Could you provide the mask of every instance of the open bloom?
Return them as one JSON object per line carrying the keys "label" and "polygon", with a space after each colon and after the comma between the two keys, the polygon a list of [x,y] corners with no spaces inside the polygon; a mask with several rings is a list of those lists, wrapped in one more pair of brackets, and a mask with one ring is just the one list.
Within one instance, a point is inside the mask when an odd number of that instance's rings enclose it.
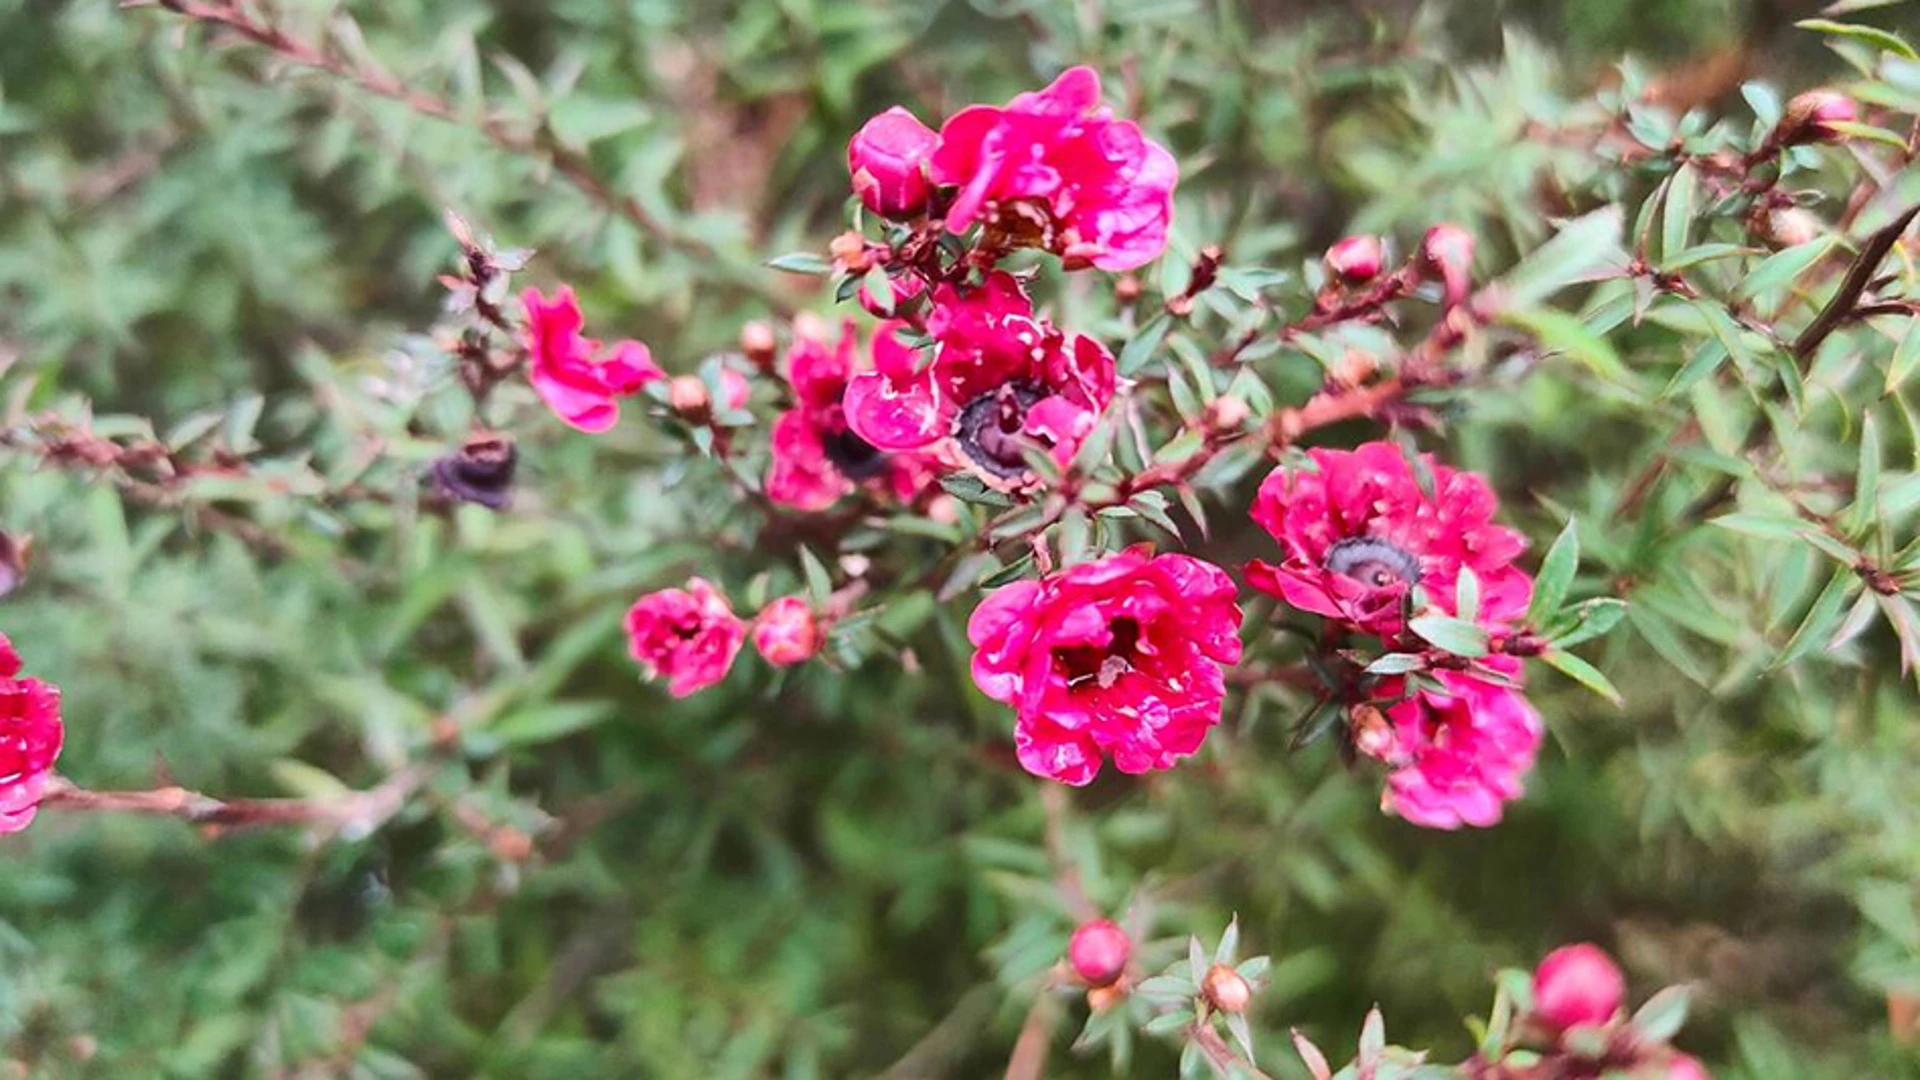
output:
{"label": "open bloom", "polygon": [[1533,765],[1544,732],[1540,717],[1518,690],[1466,675],[1446,671],[1438,675],[1447,693],[1422,691],[1386,710],[1391,730],[1365,751],[1391,765],[1382,805],[1416,826],[1450,830],[1466,825],[1486,828],[1500,821],[1505,804],[1523,795],[1523,778]]}
{"label": "open bloom", "polygon": [[60,713],[60,690],[35,678],[18,678],[22,663],[9,640],[0,633],[0,834],[19,832],[31,824],[63,743],[64,728]]}
{"label": "open bloom", "polygon": [[625,621],[632,655],[649,678],[669,678],[668,690],[674,697],[684,697],[724,680],[746,637],[746,625],[734,615],[723,596],[708,582],[698,577],[690,579],[684,589],[665,589],[640,597],[629,611]]}
{"label": "open bloom", "polygon": [[1223,667],[1238,662],[1241,649],[1234,583],[1221,568],[1182,554],[1153,555],[1143,546],[1069,568],[1038,581],[1019,581],[992,594],[972,613],[967,634],[975,649],[971,674],[983,693],[1017,708],[1016,749],[1022,765],[1034,774],[1078,786],[1091,782],[1108,755],[1123,773],[1163,770],[1197,751],[1209,729],[1219,720],[1225,690]]}
{"label": "open bloom", "polygon": [[930,162],[933,182],[959,187],[946,218],[947,229],[958,234],[977,221],[1017,245],[1042,247],[1109,271],[1131,270],[1156,258],[1165,250],[1179,168],[1166,148],[1146,138],[1132,121],[1115,119],[1101,103],[1100,80],[1092,69],[1075,66],[1042,91],[1019,94],[1004,107],[975,105],[948,118]]}
{"label": "open bloom", "polygon": [[648,383],[666,376],[652,360],[647,346],[635,340],[621,340],[608,347],[581,335],[583,319],[571,287],[562,285],[550,301],[537,289],[529,289],[522,295],[527,317],[526,343],[530,353],[529,379],[539,396],[565,423],[581,431],[596,433],[608,430],[618,419],[617,398],[634,394]]}
{"label": "open bloom", "polygon": [[803,662],[817,653],[822,643],[820,627],[807,603],[799,597],[787,595],[767,605],[754,620],[751,635],[754,646],[767,661],[775,666],[789,666]]}
{"label": "open bloom", "polygon": [[1428,602],[1453,615],[1460,569],[1471,568],[1480,582],[1480,622],[1499,626],[1523,616],[1531,597],[1532,579],[1513,562],[1526,546],[1524,536],[1492,522],[1498,500],[1482,478],[1422,459],[1432,479],[1432,495],[1423,490],[1411,464],[1397,445],[1379,440],[1350,451],[1317,449],[1308,452],[1316,470],[1278,468],[1266,478],[1255,498],[1251,516],[1280,544],[1284,557],[1277,565],[1255,560],[1246,567],[1248,583],[1301,610],[1346,622],[1374,634],[1396,633],[1401,627],[1403,603],[1414,586],[1421,586]]}
{"label": "open bloom", "polygon": [[1064,465],[1113,398],[1119,380],[1113,358],[1102,344],[1081,334],[1068,335],[1033,313],[1031,301],[1013,276],[996,271],[978,286],[963,292],[948,284],[936,289],[926,326],[937,347],[931,363],[892,332],[881,332],[874,344],[876,370],[853,377],[844,399],[850,429],[871,445],[886,450],[929,450],[947,439],[988,478],[1014,482],[1029,475],[1024,451],[1031,446],[1049,450]]}
{"label": "open bloom", "polygon": [[[794,405],[775,422],[771,436],[772,463],[765,487],[772,501],[804,510],[821,510],[864,483],[887,492],[907,503],[932,484],[935,470],[925,455],[911,451],[885,452],[852,431],[843,401],[856,366],[858,339],[851,323],[844,324],[837,344],[829,345],[822,334],[801,326],[788,357],[787,376],[794,392]],[[875,349],[883,339],[891,340],[896,326],[884,325],[876,332]]]}
{"label": "open bloom", "polygon": [[1533,980],[1533,1015],[1558,1031],[1576,1026],[1606,1024],[1621,1009],[1626,993],[1625,979],[1619,967],[1605,951],[1590,943],[1580,943],[1559,948],[1548,954],[1537,967]]}
{"label": "open bloom", "polygon": [[896,106],[870,119],[849,142],[848,163],[854,189],[868,210],[891,219],[908,219],[924,211],[933,188],[926,174],[926,163],[938,142],[938,136],[904,108]]}

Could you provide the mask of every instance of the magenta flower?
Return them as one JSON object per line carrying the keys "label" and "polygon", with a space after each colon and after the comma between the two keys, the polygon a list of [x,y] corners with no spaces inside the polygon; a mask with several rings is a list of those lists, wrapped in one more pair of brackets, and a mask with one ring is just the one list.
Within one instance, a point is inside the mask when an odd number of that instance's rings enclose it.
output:
{"label": "magenta flower", "polygon": [[[858,341],[852,322],[844,323],[837,344],[830,346],[818,332],[797,328],[795,343],[788,355],[787,377],[794,393],[794,405],[775,422],[771,436],[772,461],[765,492],[774,502],[804,510],[822,510],[863,483],[909,503],[934,482],[935,470],[925,455],[910,451],[888,453],[852,431],[843,401],[855,372]],[[891,336],[898,326],[885,324],[876,332],[875,349]]]}
{"label": "magenta flower", "polygon": [[1452,615],[1461,567],[1472,568],[1481,585],[1480,622],[1496,627],[1522,617],[1531,599],[1532,579],[1513,562],[1526,546],[1521,534],[1491,522],[1499,504],[1482,478],[1422,458],[1432,478],[1433,495],[1423,491],[1411,464],[1397,445],[1377,440],[1351,451],[1316,449],[1308,453],[1317,470],[1278,468],[1266,478],[1255,498],[1251,515],[1281,546],[1284,557],[1278,566],[1254,559],[1246,568],[1247,582],[1301,610],[1349,623],[1369,633],[1389,635],[1401,630],[1402,605],[1413,586],[1421,586],[1429,603]]}
{"label": "magenta flower", "polygon": [[1540,717],[1518,690],[1451,671],[1438,676],[1448,692],[1422,691],[1387,709],[1391,736],[1366,751],[1391,765],[1382,805],[1416,826],[1450,830],[1466,825],[1487,828],[1502,819],[1504,805],[1523,795],[1523,778],[1532,768],[1544,731]]}
{"label": "magenta flower", "polygon": [[665,589],[640,597],[625,617],[631,653],[649,679],[667,677],[671,695],[682,698],[724,680],[746,637],[746,625],[732,613],[725,600],[709,582],[697,577],[690,579],[684,589]]}
{"label": "magenta flower", "polygon": [[885,450],[931,450],[947,439],[989,479],[1016,483],[1030,474],[1024,453],[1028,447],[1048,449],[1060,463],[1067,463],[1115,394],[1118,378],[1113,357],[1101,343],[1080,334],[1068,335],[1033,313],[1031,301],[1011,274],[994,272],[980,285],[963,293],[948,284],[936,289],[926,327],[938,347],[931,362],[892,332],[882,332],[874,342],[875,370],[855,376],[846,390],[845,405],[849,427],[868,443]]}
{"label": "magenta flower", "polygon": [[938,136],[903,107],[896,106],[868,120],[848,144],[848,163],[854,189],[868,210],[886,218],[900,220],[915,217],[925,209],[933,189],[925,171],[928,160],[938,143]]}
{"label": "magenta flower", "polygon": [[775,666],[788,666],[800,663],[814,656],[822,645],[822,636],[819,625],[807,603],[799,597],[790,596],[780,598],[767,605],[755,619],[751,633],[752,641],[756,649],[767,662]]}
{"label": "magenta flower", "polygon": [[60,689],[33,678],[17,678],[22,664],[9,639],[0,633],[0,834],[19,832],[31,824],[63,743],[64,728],[60,712]]}
{"label": "magenta flower", "polygon": [[1209,729],[1219,720],[1225,689],[1223,667],[1238,662],[1241,652],[1235,585],[1221,568],[1182,554],[1154,555],[1144,545],[1035,580],[1017,582],[990,595],[972,614],[967,633],[975,649],[972,678],[986,695],[1017,709],[1016,748],[1021,764],[1031,773],[1077,786],[1091,782],[1108,755],[1122,772],[1134,774],[1166,769],[1198,749]]}
{"label": "magenta flower", "polygon": [[1533,977],[1533,1016],[1557,1031],[1577,1026],[1605,1025],[1621,1010],[1626,991],[1625,979],[1619,967],[1605,951],[1590,943],[1579,943],[1554,950],[1540,962]]}
{"label": "magenta flower", "polygon": [[1099,76],[1087,67],[1074,67],[1042,91],[1019,94],[1004,107],[975,105],[947,119],[931,161],[932,180],[960,188],[945,218],[948,230],[960,234],[977,221],[1023,245],[1047,248],[1072,261],[1115,272],[1136,268],[1158,257],[1166,247],[1179,168],[1167,149],[1144,137],[1134,122],[1114,119],[1102,102]]}
{"label": "magenta flower", "polygon": [[529,379],[537,393],[561,420],[579,430],[591,433],[605,432],[618,420],[617,398],[635,394],[648,383],[665,377],[665,373],[653,362],[646,345],[634,340],[620,340],[604,351],[601,342],[581,336],[583,319],[571,287],[562,285],[550,301],[537,289],[529,289],[522,295],[527,317],[526,344],[530,354]]}

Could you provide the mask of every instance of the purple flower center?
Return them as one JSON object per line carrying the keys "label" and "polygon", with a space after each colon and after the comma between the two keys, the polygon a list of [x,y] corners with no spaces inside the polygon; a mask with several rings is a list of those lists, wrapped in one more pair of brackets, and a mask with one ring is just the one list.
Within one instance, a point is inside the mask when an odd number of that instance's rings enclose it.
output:
{"label": "purple flower center", "polygon": [[845,426],[836,431],[822,431],[821,438],[824,456],[848,480],[858,482],[879,475],[886,467],[888,456]]}
{"label": "purple flower center", "polygon": [[1382,588],[1398,584],[1417,585],[1422,578],[1420,563],[1416,556],[1384,540],[1374,537],[1350,537],[1337,542],[1329,548],[1324,560],[1325,569],[1343,575],[1370,587]]}
{"label": "purple flower center", "polygon": [[1015,478],[1027,472],[1025,449],[1034,444],[1024,431],[1026,412],[1044,397],[1042,390],[1028,382],[1006,383],[976,398],[965,406],[957,420],[957,441],[968,457],[988,473],[1001,478]]}
{"label": "purple flower center", "polygon": [[1077,689],[1091,681],[1101,689],[1110,689],[1122,675],[1133,668],[1142,631],[1137,619],[1123,615],[1109,622],[1110,641],[1104,648],[1092,645],[1058,647],[1053,650],[1055,662],[1067,677],[1069,686]]}

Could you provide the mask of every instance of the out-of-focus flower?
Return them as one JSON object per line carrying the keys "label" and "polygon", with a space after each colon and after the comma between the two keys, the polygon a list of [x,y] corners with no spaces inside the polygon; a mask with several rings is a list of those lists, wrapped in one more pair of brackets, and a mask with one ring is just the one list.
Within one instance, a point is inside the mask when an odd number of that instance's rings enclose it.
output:
{"label": "out-of-focus flower", "polygon": [[905,315],[926,292],[926,283],[918,274],[908,273],[888,278],[888,286],[891,306],[885,306],[873,294],[864,283],[858,289],[857,298],[862,308],[879,318],[887,319]]}
{"label": "out-of-focus flower", "polygon": [[[865,483],[906,503],[931,486],[936,471],[927,455],[913,451],[887,452],[876,447],[851,429],[843,401],[855,372],[859,343],[852,323],[842,325],[837,343],[828,343],[826,326],[815,320],[796,322],[794,341],[787,358],[787,377],[794,393],[794,405],[774,423],[771,436],[772,462],[766,485],[767,496],[775,502],[805,510],[821,510]],[[899,328],[897,324],[884,324],[876,331],[875,350]]]}
{"label": "out-of-focus flower", "polygon": [[1858,106],[1852,98],[1837,91],[1822,88],[1804,92],[1791,99],[1785,108],[1778,130],[1779,143],[1786,145],[1837,141],[1845,137],[1845,133],[1838,125],[1856,123],[1858,119]]}
{"label": "out-of-focus flower", "polygon": [[31,824],[63,744],[64,728],[60,712],[60,689],[35,678],[18,678],[23,664],[9,639],[0,633],[0,834],[19,832]]}
{"label": "out-of-focus flower", "polygon": [[14,592],[25,579],[32,549],[32,536],[0,531],[0,598]]}
{"label": "out-of-focus flower", "polygon": [[517,450],[510,436],[492,432],[482,432],[470,436],[457,451],[435,460],[430,468],[435,489],[450,498],[470,502],[496,510],[505,508],[510,503],[517,462]]}
{"label": "out-of-focus flower", "polygon": [[1246,569],[1248,583],[1299,609],[1351,624],[1370,633],[1389,634],[1402,629],[1402,605],[1413,586],[1422,586],[1428,602],[1453,615],[1460,569],[1471,568],[1480,582],[1480,622],[1499,627],[1523,615],[1532,596],[1532,579],[1513,562],[1527,545],[1520,533],[1492,523],[1498,500],[1481,477],[1422,459],[1432,479],[1432,495],[1423,489],[1404,451],[1392,443],[1377,440],[1350,451],[1318,449],[1309,452],[1315,470],[1278,468],[1261,484],[1251,515],[1280,544],[1284,558],[1276,565],[1255,559]]}
{"label": "out-of-focus flower", "polygon": [[1606,1024],[1618,1013],[1624,1000],[1626,989],[1623,973],[1605,951],[1590,943],[1580,943],[1555,949],[1538,964],[1533,981],[1533,1016],[1556,1030]]}
{"label": "out-of-focus flower", "polygon": [[739,345],[743,354],[756,368],[764,372],[771,372],[777,356],[778,343],[773,329],[767,323],[755,320],[744,324],[740,330]]}
{"label": "out-of-focus flower", "polygon": [[874,343],[875,370],[856,375],[847,388],[845,406],[850,428],[872,446],[887,450],[929,450],[947,439],[988,478],[1015,483],[1030,475],[1025,455],[1027,447],[1049,448],[1057,461],[1066,464],[1115,394],[1118,378],[1113,357],[1102,344],[1081,334],[1068,335],[1034,314],[1030,300],[1012,275],[995,271],[982,284],[963,293],[949,284],[936,289],[926,328],[938,346],[931,363],[892,333],[883,331]]}
{"label": "out-of-focus flower", "polygon": [[895,106],[868,120],[848,144],[848,161],[854,190],[868,210],[890,219],[905,220],[924,212],[933,189],[926,172],[927,163],[939,141],[939,136],[904,108]]}
{"label": "out-of-focus flower", "polygon": [[1375,279],[1383,272],[1385,261],[1384,247],[1379,237],[1371,235],[1352,235],[1339,240],[1326,251],[1323,262],[1330,275],[1344,284],[1351,286],[1365,285]]}
{"label": "out-of-focus flower", "polygon": [[819,625],[807,603],[799,597],[790,596],[780,598],[767,605],[754,620],[751,635],[754,646],[764,659],[774,666],[789,666],[803,662],[818,653],[822,640]]}
{"label": "out-of-focus flower", "polygon": [[1444,308],[1451,309],[1466,299],[1472,288],[1472,266],[1475,249],[1474,238],[1461,227],[1450,224],[1441,224],[1430,228],[1421,241],[1417,265],[1423,275],[1442,284]]}
{"label": "out-of-focus flower", "polygon": [[652,360],[646,345],[634,340],[620,340],[605,350],[600,342],[581,335],[583,320],[571,286],[561,286],[550,301],[536,288],[522,294],[527,317],[526,344],[530,354],[529,379],[537,393],[561,420],[580,431],[595,433],[607,431],[618,420],[618,398],[634,394],[648,383],[666,376]]}
{"label": "out-of-focus flower", "polygon": [[1105,987],[1117,981],[1125,971],[1131,954],[1131,942],[1124,930],[1111,920],[1097,919],[1083,924],[1076,929],[1069,942],[1068,960],[1076,975],[1090,987]]}
{"label": "out-of-focus flower", "polygon": [[1112,271],[1132,270],[1160,256],[1166,246],[1179,167],[1167,149],[1143,136],[1133,121],[1115,119],[1102,103],[1099,76],[1089,68],[1075,66],[1043,90],[1020,94],[1005,106],[974,105],[947,119],[930,162],[933,181],[959,189],[947,213],[946,228],[959,234],[978,221],[1007,242],[1050,249],[1072,262]]}
{"label": "out-of-focus flower", "polygon": [[724,680],[745,640],[746,627],[711,583],[695,576],[683,589],[665,589],[640,597],[629,611],[625,620],[631,654],[649,678],[668,678],[670,694],[681,698]]}
{"label": "out-of-focus flower", "polygon": [[1685,1054],[1677,1054],[1667,1062],[1667,1080],[1711,1080],[1710,1075],[1697,1059]]}
{"label": "out-of-focus flower", "polygon": [[1223,668],[1240,660],[1240,615],[1232,580],[1218,567],[1182,554],[1154,555],[1144,546],[1071,567],[1037,581],[1019,581],[990,595],[974,612],[968,626],[974,681],[989,697],[1016,707],[1016,749],[1022,765],[1032,773],[1078,786],[1091,782],[1108,755],[1123,773],[1163,770],[1195,752],[1219,717],[1225,690]]}
{"label": "out-of-focus flower", "polygon": [[1438,676],[1447,692],[1422,691],[1388,708],[1392,741],[1374,754],[1391,765],[1382,804],[1412,824],[1439,829],[1492,826],[1502,818],[1505,805],[1524,793],[1524,778],[1533,765],[1545,730],[1539,716],[1518,690],[1462,674],[1445,671]]}

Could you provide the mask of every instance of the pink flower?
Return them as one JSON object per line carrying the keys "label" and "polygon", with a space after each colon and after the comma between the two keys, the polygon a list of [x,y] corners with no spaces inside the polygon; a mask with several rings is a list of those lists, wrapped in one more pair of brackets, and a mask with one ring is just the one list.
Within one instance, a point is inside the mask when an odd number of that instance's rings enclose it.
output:
{"label": "pink flower", "polygon": [[[829,345],[820,331],[797,326],[794,344],[788,355],[788,379],[794,393],[795,404],[774,423],[771,436],[772,463],[766,484],[767,496],[777,503],[808,511],[824,509],[862,484],[871,484],[909,503],[932,484],[935,473],[930,460],[918,452],[885,452],[852,431],[843,401],[856,365],[858,338],[850,321],[843,324],[837,344]],[[875,348],[891,336],[897,326],[884,324],[877,332]]]}
{"label": "pink flower", "polygon": [[1540,717],[1518,690],[1453,672],[1438,675],[1448,693],[1423,691],[1387,709],[1392,739],[1376,754],[1392,766],[1382,803],[1412,824],[1424,827],[1451,830],[1464,825],[1487,827],[1502,819],[1504,805],[1524,794],[1523,778],[1532,767],[1544,733]]}
{"label": "pink flower", "polygon": [[1030,300],[1012,275],[995,271],[980,285],[963,293],[948,284],[936,289],[926,327],[938,346],[931,363],[892,332],[881,332],[874,344],[876,370],[857,375],[848,386],[844,403],[850,428],[868,443],[885,450],[926,450],[951,437],[956,449],[989,477],[1014,483],[1030,474],[1023,451],[1030,447],[1050,449],[1056,460],[1066,463],[1114,396],[1119,381],[1112,355],[1098,342],[1082,335],[1068,335],[1034,314]]}
{"label": "pink flower", "polygon": [[1846,133],[1838,126],[1858,122],[1858,107],[1850,96],[1825,88],[1807,91],[1795,96],[1787,103],[1779,128],[1781,140],[1788,145],[1840,140]]}
{"label": "pink flower", "polygon": [[1389,635],[1401,630],[1403,602],[1414,585],[1422,587],[1428,602],[1453,615],[1459,570],[1470,567],[1480,581],[1480,623],[1496,627],[1523,616],[1531,597],[1532,579],[1512,562],[1526,547],[1521,534],[1492,523],[1498,500],[1482,478],[1422,459],[1432,477],[1432,496],[1423,491],[1411,464],[1394,443],[1371,442],[1352,451],[1317,449],[1308,453],[1317,470],[1278,468],[1265,479],[1253,503],[1252,516],[1281,546],[1284,557],[1277,566],[1256,559],[1246,567],[1248,583],[1301,610],[1349,623],[1369,633]]}
{"label": "pink flower", "polygon": [[1238,662],[1240,613],[1232,580],[1217,566],[1181,554],[1154,555],[1143,545],[1033,581],[1019,581],[992,594],[974,611],[968,626],[974,681],[987,696],[1017,708],[1016,747],[1021,764],[1031,773],[1075,785],[1090,783],[1109,754],[1118,770],[1133,774],[1166,769],[1198,749],[1208,730],[1219,720],[1225,690],[1223,666]]}
{"label": "pink flower", "polygon": [[1100,987],[1111,985],[1124,973],[1130,957],[1131,942],[1124,930],[1111,920],[1099,919],[1082,924],[1073,933],[1068,946],[1068,960],[1075,973],[1089,986]]}
{"label": "pink flower", "polygon": [[1710,1075],[1697,1059],[1685,1054],[1677,1054],[1667,1063],[1667,1080],[1711,1080]]}
{"label": "pink flower", "polygon": [[64,728],[60,712],[60,689],[33,678],[17,678],[22,664],[7,636],[0,634],[0,834],[19,832],[31,823],[63,743]]}
{"label": "pink flower", "polygon": [[561,420],[578,430],[594,433],[607,431],[618,419],[617,398],[634,394],[645,385],[666,375],[651,359],[647,346],[635,340],[621,340],[604,352],[601,342],[581,336],[583,318],[570,286],[561,286],[549,302],[538,289],[529,289],[522,295],[527,317],[526,342],[531,358],[528,376],[535,390]]}
{"label": "pink flower", "polygon": [[640,597],[625,618],[631,653],[649,678],[669,677],[669,693],[682,698],[724,680],[747,635],[745,624],[732,613],[725,600],[708,581],[696,577],[689,580],[685,589],[665,589]]}
{"label": "pink flower", "polygon": [[789,666],[803,662],[817,653],[822,643],[820,629],[807,603],[799,597],[789,596],[775,600],[765,607],[755,619],[752,630],[752,640],[755,647],[768,662],[775,666]]}
{"label": "pink flower", "polygon": [[1533,979],[1533,1015],[1556,1030],[1606,1024],[1620,1011],[1626,991],[1623,973],[1605,951],[1588,942],[1557,948],[1540,962]]}
{"label": "pink flower", "polygon": [[854,189],[867,209],[886,218],[902,220],[916,216],[925,209],[933,188],[926,174],[926,165],[938,142],[938,136],[904,108],[896,106],[868,120],[848,144],[848,162]]}
{"label": "pink flower", "polygon": [[1419,251],[1419,268],[1426,277],[1441,282],[1443,289],[1442,307],[1450,309],[1464,300],[1471,290],[1471,274],[1476,242],[1471,235],[1457,225],[1441,224],[1433,227],[1424,235]]}
{"label": "pink flower", "polygon": [[948,230],[959,234],[978,221],[1017,243],[1047,248],[1073,260],[1114,272],[1136,268],[1158,257],[1166,247],[1178,167],[1167,149],[1144,137],[1133,121],[1116,120],[1102,103],[1099,76],[1087,67],[1074,67],[1042,91],[1019,94],[1004,107],[975,105],[947,119],[930,164],[934,182],[960,188],[945,219]]}

